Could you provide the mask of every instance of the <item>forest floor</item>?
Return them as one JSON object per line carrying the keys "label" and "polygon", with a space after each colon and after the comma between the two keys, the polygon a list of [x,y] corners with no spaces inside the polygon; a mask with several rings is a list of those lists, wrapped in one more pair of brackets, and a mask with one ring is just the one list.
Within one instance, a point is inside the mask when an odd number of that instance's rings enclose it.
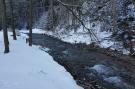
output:
{"label": "forest floor", "polygon": [[10,49],[10,53],[6,54],[3,53],[4,47],[3,37],[3,33],[1,31],[0,34],[0,89],[84,89],[79,86],[76,83],[71,75],[65,70],[66,69],[54,61],[52,57],[47,53],[40,50],[38,46],[29,47],[28,44],[25,43],[25,41],[24,37],[16,37],[19,39],[16,41],[12,40],[11,32],[10,34],[9,32]]}
{"label": "forest floor", "polygon": [[[74,79],[76,79],[77,83],[82,86],[86,89],[135,89],[135,59],[131,57],[124,55],[122,55],[118,57],[114,55],[113,57],[112,54],[106,54],[105,49],[82,49],[77,46],[73,44],[67,43],[47,35],[41,34],[33,34],[33,44],[42,46],[41,47],[40,50],[46,51],[46,47],[50,49],[47,51],[58,63],[62,65],[73,75]],[[113,52],[116,54],[117,54],[117,52]]]}

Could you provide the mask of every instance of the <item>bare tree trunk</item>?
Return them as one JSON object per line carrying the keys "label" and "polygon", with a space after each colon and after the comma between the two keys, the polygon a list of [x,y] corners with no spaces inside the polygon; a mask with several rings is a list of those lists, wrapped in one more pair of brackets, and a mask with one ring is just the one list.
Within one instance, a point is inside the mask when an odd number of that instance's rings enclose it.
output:
{"label": "bare tree trunk", "polygon": [[43,11],[47,10],[46,9],[45,6],[46,8],[45,1],[46,0],[42,0]]}
{"label": "bare tree trunk", "polygon": [[54,23],[54,11],[53,0],[50,0],[50,4],[51,14],[51,22],[52,20],[51,24],[52,24],[51,28],[53,29],[54,25],[53,27]]}
{"label": "bare tree trunk", "polygon": [[112,11],[113,23],[112,22],[113,26],[113,29],[112,29],[115,34],[117,31],[117,23],[116,18],[117,18],[116,5],[116,1],[114,0],[112,0]]}
{"label": "bare tree trunk", "polygon": [[[75,23],[75,18],[76,17],[72,16],[72,24],[74,27]],[[72,4],[74,5],[74,0],[72,0]],[[70,7],[72,8],[72,11],[74,11],[74,7]],[[74,13],[76,14],[75,11]]]}
{"label": "bare tree trunk", "polygon": [[5,0],[1,0],[0,4],[1,2],[1,5],[2,13],[1,11],[2,15],[2,25],[3,31],[4,41],[5,49],[4,53],[9,53],[9,44],[8,35],[6,23],[6,5]]}
{"label": "bare tree trunk", "polygon": [[14,1],[10,0],[10,4],[11,16],[11,23],[13,35],[13,39],[16,40],[17,40],[15,29],[14,16],[14,14],[13,9],[14,11],[13,6],[13,2]]}
{"label": "bare tree trunk", "polygon": [[32,46],[32,27],[33,17],[32,4],[32,0],[28,0],[28,23],[29,35],[29,46]]}

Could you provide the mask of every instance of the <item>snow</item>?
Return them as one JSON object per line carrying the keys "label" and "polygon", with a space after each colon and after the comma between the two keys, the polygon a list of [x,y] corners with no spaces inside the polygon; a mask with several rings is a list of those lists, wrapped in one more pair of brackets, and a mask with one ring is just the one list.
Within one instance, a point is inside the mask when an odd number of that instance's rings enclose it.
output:
{"label": "snow", "polygon": [[114,44],[114,42],[107,40],[103,40],[105,41],[102,41],[100,46],[103,48],[107,48],[113,46]]}
{"label": "snow", "polygon": [[99,64],[95,65],[89,69],[92,70],[90,69],[94,70],[99,74],[107,76],[112,75],[114,74],[112,69],[102,64]]}
{"label": "snow", "polygon": [[97,64],[99,65],[94,65],[91,69],[95,70],[99,73],[103,73],[108,72],[108,69],[106,68],[107,67],[101,64]]}
{"label": "snow", "polygon": [[[94,42],[91,38],[87,30],[82,28],[84,27],[82,26],[80,26],[76,31],[76,33],[74,30],[67,32],[66,32],[65,28],[61,28],[58,26],[55,31],[56,32],[43,30],[41,29],[36,29],[38,28],[33,29],[34,34],[35,33],[39,33],[37,34],[42,33],[49,35],[50,35],[59,39],[60,39],[65,42],[74,43],[81,43],[92,44],[90,43]],[[112,34],[111,32],[103,31],[100,30],[101,23],[98,21],[96,22],[94,22],[90,24],[91,23],[86,23],[86,26],[92,29],[93,29],[93,31],[96,35],[99,40],[100,42],[101,40],[101,42],[100,46],[106,48],[113,45],[113,42],[109,42],[108,40],[108,43],[105,39],[105,41],[102,41],[106,38],[111,36]],[[95,28],[94,26],[93,28],[93,24],[96,24]],[[22,32],[24,32],[23,30]]]}
{"label": "snow", "polygon": [[108,82],[118,87],[121,87],[123,89],[123,88],[128,89],[133,89],[135,88],[131,85],[129,85],[123,81],[122,81],[121,77],[117,76],[112,76],[114,77],[105,78],[104,81]]}
{"label": "snow", "polygon": [[128,15],[131,16],[135,17],[135,8],[134,4],[130,4],[129,6],[128,4]]}
{"label": "snow", "polygon": [[112,77],[106,78],[104,80],[110,83],[117,84],[117,86],[120,86],[118,85],[122,83],[122,82],[121,78],[116,76]]}
{"label": "snow", "polygon": [[[0,32],[0,89],[81,89],[83,88],[79,87],[73,79],[73,77],[61,66],[53,60],[53,59],[48,53],[44,52],[41,50],[36,46],[30,47],[26,44],[25,43],[24,37],[18,37],[18,39],[17,41],[13,41],[11,36],[9,37],[10,43],[10,53],[6,54],[3,53],[3,49],[4,51],[2,32]],[[9,33],[10,35],[12,34],[10,33]]]}
{"label": "snow", "polygon": [[49,52],[50,50],[51,49],[44,47],[39,47],[39,49],[44,50],[42,51]]}
{"label": "snow", "polygon": [[[102,64],[98,64],[94,65],[93,67],[91,67],[87,69],[94,70],[96,71],[96,75],[97,73],[99,77],[104,81],[112,84],[118,87],[122,87],[121,88],[122,89],[124,88],[123,87],[127,87],[123,89],[134,89],[135,89],[132,85],[128,85],[126,81],[125,80],[124,82],[122,77],[119,77],[121,76],[117,74],[117,71],[115,71],[118,69],[113,67],[112,69],[111,66],[107,66]],[[114,70],[115,68],[116,70]]]}
{"label": "snow", "polygon": [[[45,33],[45,31],[41,29],[38,29],[34,28],[33,30],[32,28],[32,33],[41,34]],[[29,30],[23,29],[19,32],[24,33],[29,33]]]}

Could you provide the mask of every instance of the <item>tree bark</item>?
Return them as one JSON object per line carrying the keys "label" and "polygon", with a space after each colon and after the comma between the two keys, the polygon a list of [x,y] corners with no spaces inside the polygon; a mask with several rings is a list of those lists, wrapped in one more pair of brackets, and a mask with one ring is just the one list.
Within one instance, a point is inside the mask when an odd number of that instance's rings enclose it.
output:
{"label": "tree bark", "polygon": [[15,29],[14,16],[14,14],[13,9],[14,11],[13,6],[13,2],[14,1],[10,0],[10,4],[11,16],[11,24],[13,35],[13,39],[16,40],[17,40]]}
{"label": "tree bark", "polygon": [[33,17],[32,13],[33,15],[32,6],[32,0],[28,0],[28,23],[29,35],[29,46],[32,46],[32,27]]}
{"label": "tree bark", "polygon": [[6,5],[5,0],[1,0],[0,4],[1,2],[1,5],[2,13],[1,11],[2,15],[2,26],[4,39],[5,50],[4,53],[9,53],[9,44],[8,35],[6,23],[6,16],[7,18],[6,13]]}
{"label": "tree bark", "polygon": [[50,4],[51,14],[51,19],[52,23],[51,21],[52,27],[51,26],[52,30],[54,26],[53,27],[54,23],[54,9],[53,2],[55,1],[51,0],[50,0]]}

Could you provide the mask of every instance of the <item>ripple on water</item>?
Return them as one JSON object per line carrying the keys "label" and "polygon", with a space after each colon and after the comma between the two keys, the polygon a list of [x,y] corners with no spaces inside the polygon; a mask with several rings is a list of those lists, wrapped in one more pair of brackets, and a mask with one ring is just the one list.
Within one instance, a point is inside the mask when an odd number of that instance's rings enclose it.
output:
{"label": "ripple on water", "polygon": [[117,73],[117,72],[110,67],[106,66],[102,64],[96,64],[98,65],[94,65],[94,66],[89,68],[90,71],[94,71],[95,74],[95,71],[97,75],[98,73],[99,78],[100,76],[102,80],[103,78],[103,81],[110,83],[117,87],[119,87],[123,89],[135,89],[134,87],[129,85],[125,82],[123,80]]}

